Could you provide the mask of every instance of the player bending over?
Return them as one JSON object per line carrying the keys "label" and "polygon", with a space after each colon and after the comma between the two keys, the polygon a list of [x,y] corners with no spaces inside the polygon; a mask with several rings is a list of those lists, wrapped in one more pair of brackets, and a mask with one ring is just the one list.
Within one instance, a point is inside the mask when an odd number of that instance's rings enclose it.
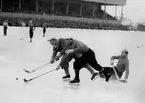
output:
{"label": "player bending over", "polygon": [[100,72],[101,73],[103,73],[103,69],[97,61],[95,55],[94,51],[85,44],[78,40],[72,39],[68,46],[68,49],[65,51],[66,55],[75,54],[73,53],[81,54],[82,56],[74,61],[73,66],[73,67],[75,71],[75,77],[71,82],[70,80],[71,85],[73,83],[79,83],[80,81],[79,74],[79,70],[80,72],[81,68],[85,67],[87,64],[94,68],[96,70]]}
{"label": "player bending over", "polygon": [[[51,63],[53,63],[58,60],[59,60],[60,57],[62,57],[60,62],[58,66],[56,67],[57,71],[60,67],[63,69],[64,69],[66,75],[61,78],[66,79],[70,78],[69,67],[69,62],[73,59],[77,59],[81,57],[82,55],[78,53],[68,54],[65,53],[66,49],[67,50],[73,39],[71,38],[62,38],[58,39],[54,38],[50,38],[52,39],[48,40],[53,47],[53,53],[51,59]],[[94,72],[94,70],[87,64],[84,66],[90,71],[92,75],[91,79],[93,80],[98,73]]]}

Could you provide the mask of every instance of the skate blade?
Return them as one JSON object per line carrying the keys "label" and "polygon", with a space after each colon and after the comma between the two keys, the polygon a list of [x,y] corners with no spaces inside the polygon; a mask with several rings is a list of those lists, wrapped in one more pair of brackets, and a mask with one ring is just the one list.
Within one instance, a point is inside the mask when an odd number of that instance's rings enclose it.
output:
{"label": "skate blade", "polygon": [[68,79],[63,79],[63,81],[70,81],[70,78],[66,78]]}
{"label": "skate blade", "polygon": [[98,74],[97,77],[96,75],[92,81],[94,81],[98,78]]}
{"label": "skate blade", "polygon": [[127,83],[127,81],[123,80],[118,80],[123,83]]}
{"label": "skate blade", "polygon": [[77,83],[69,83],[69,85],[74,86],[79,86],[81,84]]}
{"label": "skate blade", "polygon": [[117,78],[115,77],[116,78],[112,77],[109,79],[112,81],[117,81]]}

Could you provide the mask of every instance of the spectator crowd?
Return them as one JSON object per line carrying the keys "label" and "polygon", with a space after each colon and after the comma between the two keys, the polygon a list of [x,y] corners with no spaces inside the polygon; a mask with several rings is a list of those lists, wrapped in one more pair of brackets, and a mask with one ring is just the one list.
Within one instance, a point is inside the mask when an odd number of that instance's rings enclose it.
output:
{"label": "spectator crowd", "polygon": [[23,26],[25,25],[23,24],[27,24],[25,26],[28,26],[29,19],[30,20],[32,20],[36,27],[42,27],[43,23],[47,23],[48,25],[48,27],[63,28],[69,28],[84,29],[97,29],[101,30],[99,29],[104,30],[128,30],[128,27],[120,24],[121,25],[115,24],[102,24],[94,23],[90,23],[75,21],[59,20],[48,20],[44,19],[32,18],[24,18],[8,17],[0,17],[0,25],[4,24],[3,23],[3,21],[8,21],[9,26]]}
{"label": "spectator crowd", "polygon": [[[21,13],[46,15],[67,16],[72,17],[89,18],[93,18],[109,20],[117,20],[117,19],[113,17],[106,12],[105,13],[102,9],[98,9],[98,10],[93,17],[92,14],[92,9],[87,9],[90,7],[92,7],[92,5],[88,3],[89,4],[83,4],[82,13],[82,15],[80,15],[80,11],[79,10],[80,6],[79,2],[78,4],[75,4],[71,3],[68,14],[67,12],[66,14],[66,3],[60,2],[55,2],[54,9],[53,11],[52,8],[52,0],[48,2],[45,2],[45,3],[40,0],[39,1],[39,6],[37,5],[36,7],[36,2],[28,0],[21,0],[24,1],[20,4],[17,0],[12,1],[6,0],[4,2],[3,0],[3,5],[1,7],[1,12],[2,12]],[[29,18],[13,17],[9,16],[9,17],[0,16],[0,25],[2,25],[5,20],[8,21],[9,26],[28,26],[29,19],[30,20],[32,20],[36,27],[43,27],[41,26],[45,23],[44,22],[48,24],[48,27],[65,28],[69,28],[88,29],[93,29],[110,30],[134,30],[134,28],[129,25],[116,24],[104,23],[106,22],[102,23],[98,24],[99,23],[92,23],[80,21],[71,20],[51,19],[36,18],[32,18],[28,17]],[[145,31],[145,27],[143,24],[139,24],[136,30],[143,31]]]}

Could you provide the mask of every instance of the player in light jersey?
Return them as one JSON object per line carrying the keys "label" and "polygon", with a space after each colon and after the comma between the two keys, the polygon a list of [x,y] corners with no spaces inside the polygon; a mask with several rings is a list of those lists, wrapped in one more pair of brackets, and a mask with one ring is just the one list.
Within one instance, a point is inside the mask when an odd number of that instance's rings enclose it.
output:
{"label": "player in light jersey", "polygon": [[[111,61],[112,61],[116,59],[118,59],[118,63],[117,63],[116,67],[114,67],[116,71],[119,78],[120,79],[121,79],[124,72],[125,72],[125,76],[123,80],[120,81],[127,82],[127,81],[129,74],[129,63],[128,54],[128,50],[127,49],[123,49],[121,53],[122,54],[117,56],[113,56],[111,57]],[[103,67],[105,72],[109,75],[110,75],[107,79],[106,81],[108,81],[111,76],[115,74],[115,73],[112,67]],[[111,62],[111,64],[112,66],[114,62]]]}

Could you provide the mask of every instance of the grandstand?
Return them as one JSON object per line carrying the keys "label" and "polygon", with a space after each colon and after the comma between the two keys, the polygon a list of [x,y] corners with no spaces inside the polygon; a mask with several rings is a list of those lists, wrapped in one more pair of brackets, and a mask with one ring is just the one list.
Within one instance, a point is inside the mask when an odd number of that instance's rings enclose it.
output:
{"label": "grandstand", "polygon": [[[77,21],[89,23],[108,24],[120,24],[120,20],[118,20],[114,17],[106,12],[106,6],[121,6],[122,8],[122,10],[121,17],[123,13],[123,6],[127,5],[126,4],[126,0],[1,0],[0,4],[1,6],[1,11],[0,16],[4,17],[8,17],[27,18],[34,18],[52,20],[58,20]],[[117,11],[118,10],[115,10],[115,15]],[[101,8],[104,7],[104,10]]]}

